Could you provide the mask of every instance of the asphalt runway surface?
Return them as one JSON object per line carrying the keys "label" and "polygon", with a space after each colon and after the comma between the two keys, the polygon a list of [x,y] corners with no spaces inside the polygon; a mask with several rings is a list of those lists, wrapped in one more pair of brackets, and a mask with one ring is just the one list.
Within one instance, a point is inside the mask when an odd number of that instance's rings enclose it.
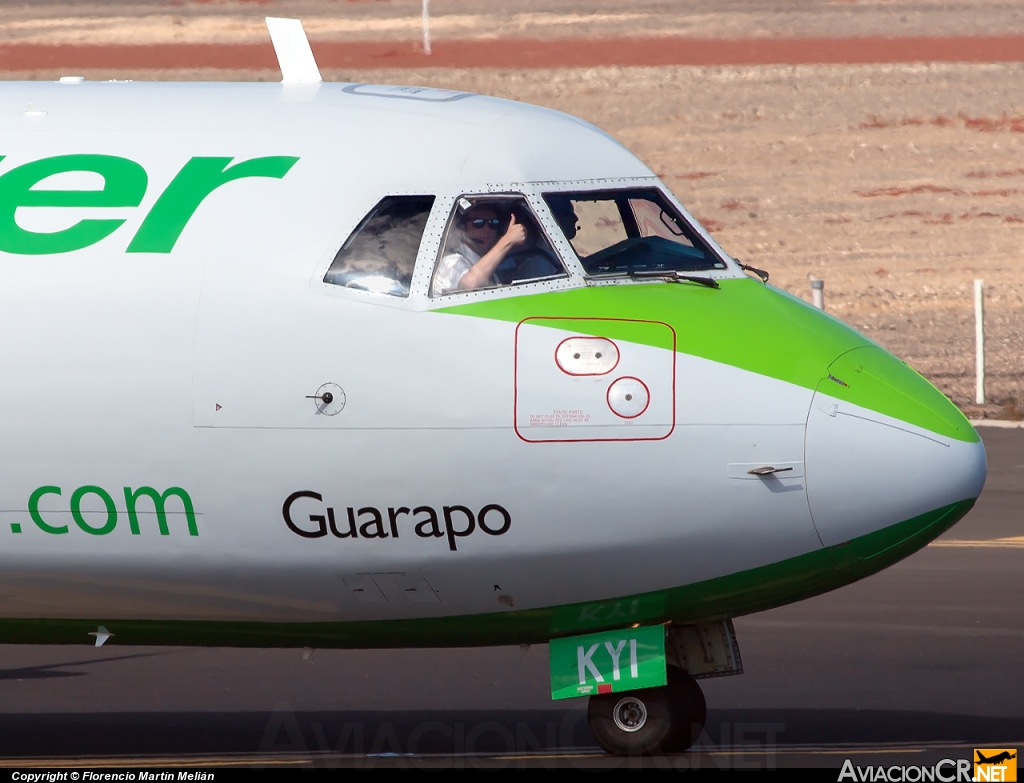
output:
{"label": "asphalt runway surface", "polygon": [[970,758],[973,747],[1024,748],[1024,612],[1019,601],[1024,589],[1024,429],[982,428],[989,459],[989,480],[975,510],[937,542],[892,568],[859,583],[804,602],[735,620],[746,672],[742,676],[701,681],[710,707],[707,729],[695,752],[662,759],[613,759],[598,752],[586,726],[585,700],[550,701],[546,647],[451,650],[317,651],[306,661],[301,650],[152,648],[94,647],[0,646],[0,766],[86,766],[134,764],[206,766],[229,765],[343,767],[611,767],[742,768],[806,766],[839,768],[847,756],[857,764],[931,764],[943,758]]}

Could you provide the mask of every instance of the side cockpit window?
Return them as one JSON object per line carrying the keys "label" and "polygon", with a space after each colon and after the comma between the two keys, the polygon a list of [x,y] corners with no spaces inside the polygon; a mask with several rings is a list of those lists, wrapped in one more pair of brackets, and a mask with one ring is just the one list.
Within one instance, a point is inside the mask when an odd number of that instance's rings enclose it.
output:
{"label": "side cockpit window", "polygon": [[726,265],[657,188],[644,189],[549,193],[544,197],[556,221],[580,259],[588,276],[699,271],[725,269]]}
{"label": "side cockpit window", "polygon": [[415,261],[428,217],[434,201],[434,196],[390,196],[381,200],[348,238],[337,254],[324,278],[325,283],[399,297],[408,297]]}
{"label": "side cockpit window", "polygon": [[463,196],[457,199],[445,233],[445,237],[431,283],[430,296],[436,296],[479,289],[502,287],[568,276],[564,267],[542,230],[525,197],[516,195],[495,196]]}

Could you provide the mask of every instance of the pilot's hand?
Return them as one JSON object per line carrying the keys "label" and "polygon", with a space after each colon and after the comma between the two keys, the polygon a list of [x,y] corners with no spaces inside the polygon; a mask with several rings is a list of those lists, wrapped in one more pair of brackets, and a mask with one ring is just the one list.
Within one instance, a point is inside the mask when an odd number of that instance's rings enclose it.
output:
{"label": "pilot's hand", "polygon": [[509,225],[503,237],[504,242],[510,247],[520,245],[526,242],[527,236],[525,227],[517,222],[514,213],[510,217]]}

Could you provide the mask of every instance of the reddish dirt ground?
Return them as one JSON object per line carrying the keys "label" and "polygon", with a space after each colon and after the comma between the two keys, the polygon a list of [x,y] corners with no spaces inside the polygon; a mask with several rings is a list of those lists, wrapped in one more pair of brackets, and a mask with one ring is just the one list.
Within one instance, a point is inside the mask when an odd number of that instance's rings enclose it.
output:
{"label": "reddish dirt ground", "polygon": [[[339,15],[310,20],[312,46],[325,80],[425,85],[494,95],[560,109],[595,123],[636,152],[675,192],[730,253],[771,272],[773,284],[809,299],[808,277],[825,278],[827,309],[908,361],[973,415],[1024,418],[1024,285],[1020,267],[1024,242],[1024,13],[976,0],[974,12],[965,15],[962,1],[942,19],[939,8],[913,24],[917,0],[887,15],[874,5],[855,18],[809,6],[801,19],[761,17],[767,2],[747,21],[697,15],[693,26],[667,26],[665,14],[694,0],[638,0],[593,30],[568,18],[580,0],[513,0],[492,0],[518,13],[521,5],[562,12],[558,26],[542,13],[524,28],[479,14],[453,15],[462,0],[449,0],[447,37],[435,39],[430,57],[412,37],[416,26],[362,28],[391,21],[382,12],[409,0],[343,7],[368,9],[366,19]],[[102,79],[278,81],[281,75],[260,14],[249,17],[139,17],[132,10],[98,7],[95,20],[76,5],[45,14],[0,4],[0,77],[50,80],[69,73]],[[985,280],[989,406],[974,406],[973,284],[977,277]],[[307,0],[277,0],[282,15],[305,16],[296,5]],[[659,11],[642,23],[619,19],[644,9]],[[163,0],[136,0],[157,7]]]}
{"label": "reddish dirt ground", "polygon": [[[430,56],[424,54],[417,43],[408,41],[314,42],[312,46],[320,68],[569,68],[606,66],[863,64],[925,62],[1024,62],[1024,36],[811,38],[723,40],[680,38],[567,39],[558,41],[518,39],[437,41]],[[263,69],[277,66],[270,42],[259,44],[206,44],[98,45],[6,43],[0,46],[0,71],[29,71],[59,68],[167,69],[172,68]]]}

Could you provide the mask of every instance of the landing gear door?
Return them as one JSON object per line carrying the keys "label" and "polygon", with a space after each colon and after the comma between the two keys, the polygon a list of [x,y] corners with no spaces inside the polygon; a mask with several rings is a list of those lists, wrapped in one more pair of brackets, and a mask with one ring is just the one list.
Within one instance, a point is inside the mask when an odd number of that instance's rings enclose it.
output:
{"label": "landing gear door", "polygon": [[595,441],[660,440],[669,437],[675,428],[675,331],[663,322],[622,319],[553,318],[527,318],[518,324],[515,335],[515,429],[520,438],[530,443]]}

